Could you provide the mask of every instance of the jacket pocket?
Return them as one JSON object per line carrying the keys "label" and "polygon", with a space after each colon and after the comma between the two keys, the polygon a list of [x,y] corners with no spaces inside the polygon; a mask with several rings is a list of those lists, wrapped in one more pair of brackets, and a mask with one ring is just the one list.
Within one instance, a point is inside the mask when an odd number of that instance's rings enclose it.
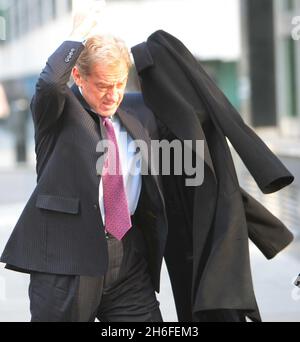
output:
{"label": "jacket pocket", "polygon": [[42,209],[44,209],[54,211],[71,214],[78,214],[79,212],[79,203],[80,203],[79,199],[75,198],[67,198],[58,196],[44,195],[38,195],[36,203],[36,207]]}

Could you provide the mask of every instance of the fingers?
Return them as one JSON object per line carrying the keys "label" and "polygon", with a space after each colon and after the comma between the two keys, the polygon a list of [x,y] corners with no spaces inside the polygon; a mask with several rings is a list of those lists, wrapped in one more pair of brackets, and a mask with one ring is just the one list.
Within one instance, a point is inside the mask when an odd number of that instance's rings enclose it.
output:
{"label": "fingers", "polygon": [[100,27],[101,21],[101,17],[104,13],[104,8],[106,4],[104,0],[98,0],[100,1],[95,1],[91,3],[87,6],[79,8],[74,12],[73,19],[73,33],[70,35],[77,35],[83,38],[87,38],[89,36],[94,32],[101,31]]}
{"label": "fingers", "polygon": [[91,4],[90,9],[92,11],[96,14],[101,14],[106,5],[106,1],[104,0],[98,0]]}
{"label": "fingers", "polygon": [[100,1],[95,1],[92,5],[90,9],[90,14],[93,15],[93,16],[95,20],[99,20],[101,19],[101,15],[103,15],[104,9],[106,5],[106,4],[105,0],[98,0]]}

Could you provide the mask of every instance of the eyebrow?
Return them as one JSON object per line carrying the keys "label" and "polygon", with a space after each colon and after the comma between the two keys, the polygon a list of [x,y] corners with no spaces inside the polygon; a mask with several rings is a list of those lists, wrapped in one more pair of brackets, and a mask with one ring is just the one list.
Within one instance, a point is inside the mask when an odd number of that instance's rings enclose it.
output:
{"label": "eyebrow", "polygon": [[[96,85],[101,85],[108,86],[112,85],[112,83],[108,83],[101,81],[102,82],[97,82]],[[118,83],[122,83],[126,81],[127,79],[127,75],[126,77],[119,81],[116,82]]]}
{"label": "eyebrow", "polygon": [[97,82],[96,85],[99,86],[103,86],[101,85],[108,86],[111,84],[102,82]]}

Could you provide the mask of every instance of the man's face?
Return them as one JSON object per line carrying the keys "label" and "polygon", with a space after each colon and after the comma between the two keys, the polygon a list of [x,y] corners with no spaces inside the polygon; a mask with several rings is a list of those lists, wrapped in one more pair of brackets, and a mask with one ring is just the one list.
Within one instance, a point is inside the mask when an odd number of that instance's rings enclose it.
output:
{"label": "man's face", "polygon": [[115,114],[123,99],[128,77],[128,70],[125,63],[121,63],[114,67],[103,65],[99,63],[94,65],[91,69],[91,74],[88,76],[82,77],[76,67],[73,70],[73,76],[76,83],[81,89],[83,97],[94,111],[102,116],[107,117]]}

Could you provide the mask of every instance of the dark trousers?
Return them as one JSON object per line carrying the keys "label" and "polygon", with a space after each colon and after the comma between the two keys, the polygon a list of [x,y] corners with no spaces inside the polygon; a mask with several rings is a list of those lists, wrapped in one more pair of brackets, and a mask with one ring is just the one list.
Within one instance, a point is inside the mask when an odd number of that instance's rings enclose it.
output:
{"label": "dark trousers", "polygon": [[[140,241],[142,233],[134,226],[121,242],[109,235],[107,237],[109,256],[109,267],[105,276],[97,278],[82,276],[71,276],[37,273],[31,273],[30,286],[29,285],[30,308],[32,316],[31,322],[94,322],[96,318],[101,322],[162,322],[162,317],[148,269],[148,264],[144,255],[137,250],[134,245]],[[140,234],[136,240],[136,234]]]}

